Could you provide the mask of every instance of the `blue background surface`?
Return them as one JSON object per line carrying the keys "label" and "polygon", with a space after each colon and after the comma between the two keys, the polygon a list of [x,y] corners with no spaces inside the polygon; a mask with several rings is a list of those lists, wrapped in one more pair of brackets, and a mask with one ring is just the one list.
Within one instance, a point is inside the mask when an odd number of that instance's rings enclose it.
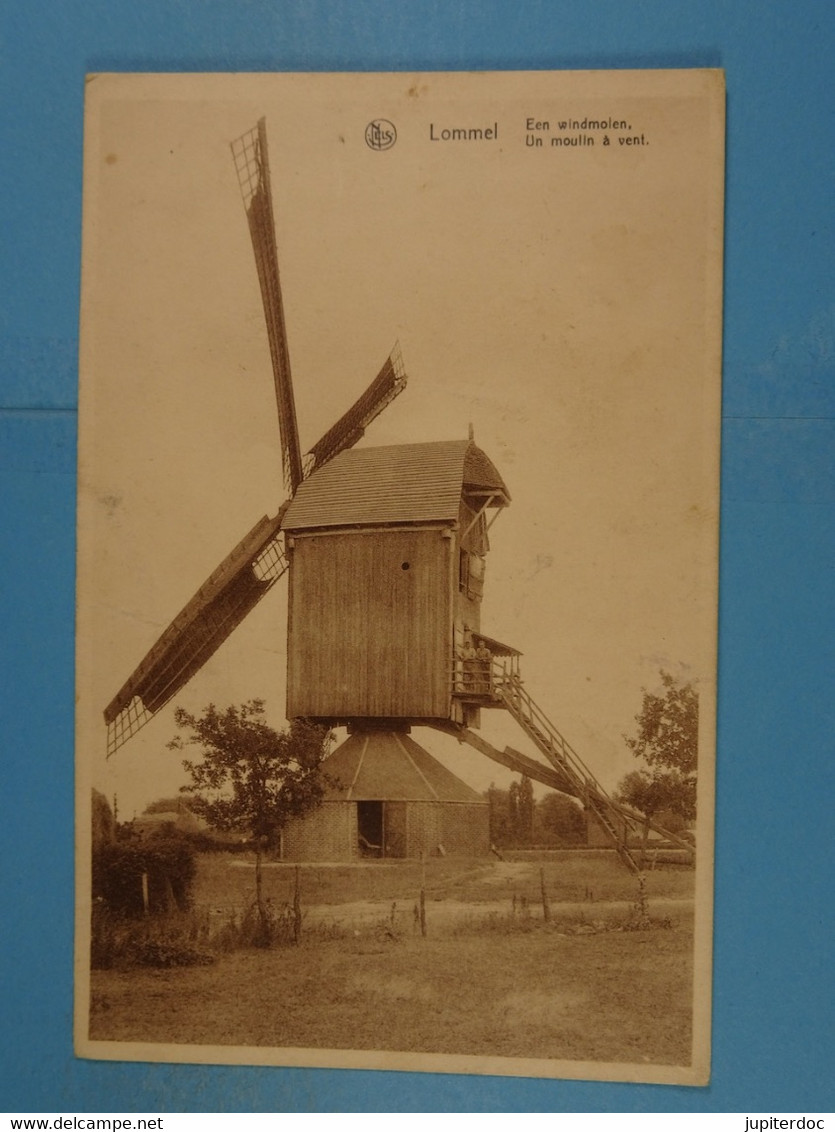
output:
{"label": "blue background surface", "polygon": [[[0,538],[2,545],[0,715],[6,800],[0,830],[2,881],[3,1066],[0,1109],[26,1111],[753,1111],[827,1110],[833,1108],[833,703],[833,553],[835,549],[833,251],[833,7],[830,0],[533,0],[521,2],[328,0],[5,0],[0,13],[0,176],[3,300],[0,306]],[[354,70],[527,69],[671,66],[725,67],[728,87],[722,551],[713,1081],[706,1089],[405,1074],[81,1062],[72,1055],[73,656],[75,456],[83,89],[84,72],[107,70]]]}

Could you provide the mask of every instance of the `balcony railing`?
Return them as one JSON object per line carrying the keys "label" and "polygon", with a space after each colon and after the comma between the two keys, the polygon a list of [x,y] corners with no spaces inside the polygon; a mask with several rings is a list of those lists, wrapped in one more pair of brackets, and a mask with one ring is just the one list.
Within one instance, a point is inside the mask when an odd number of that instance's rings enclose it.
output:
{"label": "balcony railing", "polygon": [[519,655],[497,657],[485,647],[471,653],[467,650],[458,652],[453,660],[453,694],[460,697],[494,701],[499,700],[499,690],[520,679],[519,672]]}

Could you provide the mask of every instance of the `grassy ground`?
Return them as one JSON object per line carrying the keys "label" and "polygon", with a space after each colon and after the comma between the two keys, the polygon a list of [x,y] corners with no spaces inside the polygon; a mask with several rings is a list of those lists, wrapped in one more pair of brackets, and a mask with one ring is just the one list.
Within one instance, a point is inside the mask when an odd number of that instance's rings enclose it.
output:
{"label": "grassy ground", "polygon": [[[569,851],[558,855],[543,853],[540,860],[498,861],[494,859],[464,861],[452,858],[431,858],[424,865],[427,900],[433,901],[460,900],[478,903],[503,900],[510,904],[514,896],[536,902],[540,899],[540,867],[544,872],[548,895],[553,902],[584,902],[634,900],[637,882],[611,853],[585,856]],[[415,861],[371,861],[364,864],[326,866],[305,864],[299,869],[303,904],[335,906],[358,901],[400,902],[416,899],[421,883],[421,864]],[[196,904],[220,908],[235,908],[251,900],[254,889],[254,870],[251,858],[224,854],[205,854],[200,859],[195,895]],[[647,895],[653,898],[692,898],[694,871],[680,868],[660,868],[646,874]],[[291,898],[296,866],[275,862],[264,867],[264,892],[279,904]]]}
{"label": "grassy ground", "polygon": [[[539,899],[539,862],[426,862],[428,936],[423,940],[413,921],[412,905],[420,884],[420,864],[301,869],[302,893],[309,916],[300,946],[265,951],[243,950],[219,955],[214,965],[166,970],[138,969],[93,971],[90,1038],[103,1040],[391,1050],[683,1065],[690,1061],[692,918],[689,901],[693,873],[675,870],[647,874],[650,914],[669,916],[670,928],[644,931],[610,930],[630,917],[636,880],[610,858],[575,858],[544,863],[553,917],[545,924]],[[237,904],[253,879],[248,868],[216,857],[203,860],[197,898]],[[266,871],[275,901],[286,901],[295,871],[280,865]],[[328,931],[316,912],[342,913],[339,931]],[[351,918],[355,908],[371,909],[373,914]]]}

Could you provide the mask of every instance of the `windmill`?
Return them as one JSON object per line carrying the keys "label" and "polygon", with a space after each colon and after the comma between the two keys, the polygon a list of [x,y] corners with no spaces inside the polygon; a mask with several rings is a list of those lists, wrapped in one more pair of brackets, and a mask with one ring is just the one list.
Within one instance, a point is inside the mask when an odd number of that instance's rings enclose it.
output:
{"label": "windmill", "polygon": [[[310,858],[358,855],[410,856],[433,850],[476,852],[488,849],[487,804],[410,737],[411,726],[431,727],[455,736],[501,764],[581,800],[629,867],[637,867],[626,842],[637,817],[610,799],[583,762],[531,698],[520,678],[518,650],[482,633],[480,620],[489,529],[511,498],[499,472],[473,439],[355,448],[368,426],[405,387],[406,376],[397,346],[365,392],[303,456],[299,441],[277,255],[265,123],[262,118],[254,129],[231,144],[252,243],[263,304],[276,394],[283,470],[288,497],[274,515],[261,518],[216,569],[168,627],[104,711],[111,756],[183,688],[286,571],[289,578],[286,716],[348,727],[349,739],[329,758],[328,777],[335,785],[318,812],[288,832],[288,853]],[[501,752],[476,733],[484,708],[507,709],[547,762],[507,748]]]}

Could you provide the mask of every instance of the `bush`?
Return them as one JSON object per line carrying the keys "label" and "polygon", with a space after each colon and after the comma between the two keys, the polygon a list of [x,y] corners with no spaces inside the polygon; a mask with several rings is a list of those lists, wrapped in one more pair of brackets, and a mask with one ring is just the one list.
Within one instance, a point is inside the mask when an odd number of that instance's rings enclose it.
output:
{"label": "bush", "polygon": [[264,903],[265,917],[263,921],[256,903],[252,902],[239,917],[233,914],[213,940],[213,945],[222,950],[233,950],[238,948],[288,946],[298,943],[301,924],[293,907],[289,904],[277,905],[268,897]]}
{"label": "bush", "polygon": [[92,842],[94,846],[111,842],[115,839],[115,832],[116,828],[114,816],[110,806],[105,796],[94,788],[92,792],[91,808]]}
{"label": "bush", "polygon": [[103,900],[98,898],[93,905],[91,931],[91,967],[95,969],[143,966],[168,968],[212,963],[215,955],[196,946],[204,932],[202,926],[192,913],[164,921],[144,919],[140,921],[111,912]]}
{"label": "bush", "polygon": [[129,965],[167,968],[198,965],[209,965],[215,961],[214,955],[200,950],[177,938],[160,938],[149,937],[133,941],[126,955],[126,959]]}
{"label": "bush", "polygon": [[184,911],[189,907],[192,886],[196,872],[196,863],[194,849],[181,837],[166,836],[150,839],[145,842],[118,842],[98,844],[93,851],[92,886],[93,899],[103,901],[111,913],[130,918],[144,915],[142,874],[147,876],[149,913],[160,916],[174,909]]}
{"label": "bush", "polygon": [[209,829],[197,832],[184,831],[180,834],[197,853],[219,853],[241,854],[251,852],[252,844],[245,837],[226,834],[219,834]]}

